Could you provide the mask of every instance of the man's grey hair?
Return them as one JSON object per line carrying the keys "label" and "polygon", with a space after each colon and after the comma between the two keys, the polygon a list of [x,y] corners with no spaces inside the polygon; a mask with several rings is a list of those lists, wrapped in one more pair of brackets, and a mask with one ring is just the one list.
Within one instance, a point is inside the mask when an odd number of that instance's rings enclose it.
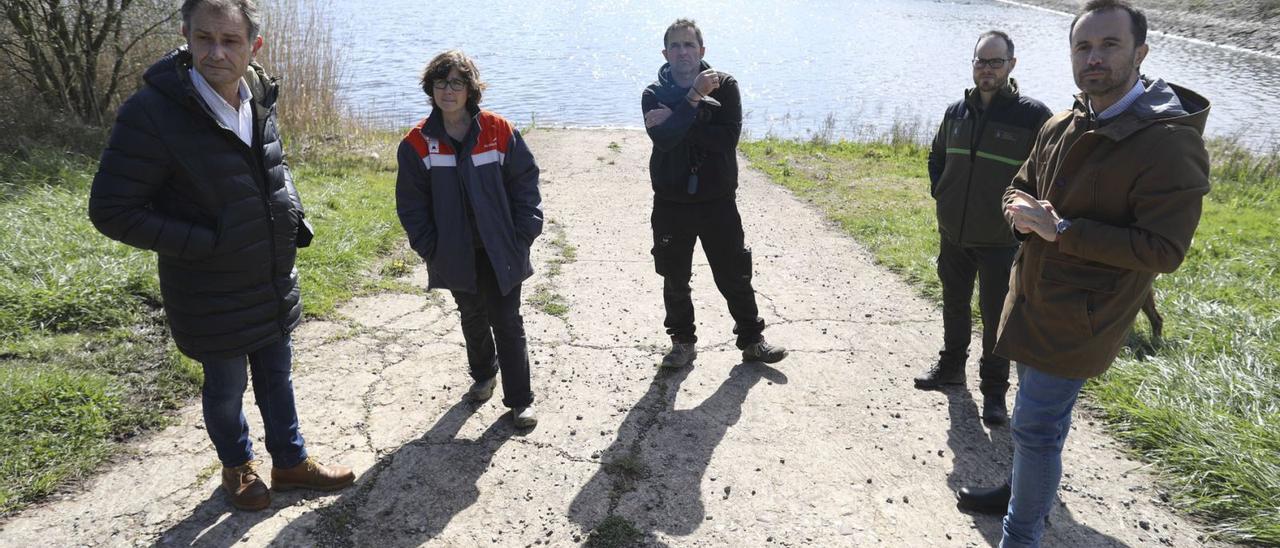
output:
{"label": "man's grey hair", "polygon": [[248,39],[252,40],[258,36],[261,26],[261,19],[258,5],[256,0],[184,0],[180,9],[184,27],[190,30],[192,16],[201,5],[208,5],[223,10],[237,10],[245,18],[248,29]]}

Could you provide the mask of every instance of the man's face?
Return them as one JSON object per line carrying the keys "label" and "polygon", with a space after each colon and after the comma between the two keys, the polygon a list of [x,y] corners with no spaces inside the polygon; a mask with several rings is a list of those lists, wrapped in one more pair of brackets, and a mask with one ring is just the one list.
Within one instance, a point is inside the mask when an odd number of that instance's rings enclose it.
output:
{"label": "man's face", "polygon": [[[980,41],[977,45],[974,52],[973,75],[974,83],[981,92],[993,92],[1002,88],[1007,84],[1009,76],[1017,61],[1009,56],[1007,44],[1004,39],[998,36],[988,36]],[[995,64],[1001,64],[999,68],[994,67]]]}
{"label": "man's face", "polygon": [[1126,92],[1148,50],[1147,44],[1135,48],[1129,13],[1121,9],[1088,12],[1077,21],[1072,33],[1072,64],[1075,81],[1079,89],[1092,97],[1102,97]]}
{"label": "man's face", "polygon": [[188,42],[189,50],[192,55],[195,69],[216,89],[224,89],[237,85],[240,78],[244,75],[248,65],[262,45],[262,37],[248,37],[248,21],[236,10],[219,8],[204,3],[191,15],[190,28],[184,25],[182,31]]}
{"label": "man's face", "polygon": [[663,51],[663,55],[674,71],[684,73],[697,72],[706,49],[700,45],[693,29],[682,27],[670,32],[667,37],[667,46]]}

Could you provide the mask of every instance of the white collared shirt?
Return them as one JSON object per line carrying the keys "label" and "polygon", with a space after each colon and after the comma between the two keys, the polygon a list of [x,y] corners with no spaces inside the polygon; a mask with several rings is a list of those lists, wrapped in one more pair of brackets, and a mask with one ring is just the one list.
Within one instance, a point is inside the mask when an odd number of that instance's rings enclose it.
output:
{"label": "white collared shirt", "polygon": [[190,68],[190,75],[196,89],[203,100],[223,126],[231,130],[248,146],[252,146],[253,134],[253,116],[251,102],[253,95],[243,77],[239,81],[238,93],[240,102],[238,109],[232,107],[222,96],[217,93],[207,81],[195,68]]}

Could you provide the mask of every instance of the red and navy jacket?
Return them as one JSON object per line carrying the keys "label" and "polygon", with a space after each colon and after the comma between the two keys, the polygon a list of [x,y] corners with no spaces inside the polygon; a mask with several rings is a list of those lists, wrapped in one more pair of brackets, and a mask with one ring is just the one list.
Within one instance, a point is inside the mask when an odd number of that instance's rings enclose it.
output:
{"label": "red and navy jacket", "polygon": [[[542,232],[543,219],[538,179],[539,170],[530,151],[519,133],[509,121],[491,112],[475,110],[471,126],[458,151],[445,131],[441,113],[436,109],[409,131],[399,146],[396,193],[397,211],[412,248],[427,262],[429,276],[428,287],[475,293],[477,284],[474,237],[478,236],[490,260],[502,294],[507,294],[533,273],[528,251],[533,242]],[[468,217],[468,204],[473,215],[475,232]]]}

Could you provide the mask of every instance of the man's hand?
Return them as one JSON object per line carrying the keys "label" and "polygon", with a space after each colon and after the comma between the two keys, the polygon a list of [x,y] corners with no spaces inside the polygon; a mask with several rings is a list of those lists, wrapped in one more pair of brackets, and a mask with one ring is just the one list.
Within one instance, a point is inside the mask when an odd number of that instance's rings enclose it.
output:
{"label": "man's hand", "polygon": [[1024,192],[1015,190],[1011,200],[1006,204],[1005,209],[1012,219],[1014,228],[1024,234],[1034,232],[1043,239],[1050,242],[1057,241],[1057,224],[1060,218],[1049,201],[1037,200]]}
{"label": "man's hand", "polygon": [[666,106],[661,104],[656,108],[645,113],[645,128],[651,128],[657,126],[665,122],[672,114],[672,110]]}
{"label": "man's hand", "polygon": [[695,92],[704,97],[718,88],[724,76],[713,69],[707,69],[696,76],[693,83],[692,88]]}

